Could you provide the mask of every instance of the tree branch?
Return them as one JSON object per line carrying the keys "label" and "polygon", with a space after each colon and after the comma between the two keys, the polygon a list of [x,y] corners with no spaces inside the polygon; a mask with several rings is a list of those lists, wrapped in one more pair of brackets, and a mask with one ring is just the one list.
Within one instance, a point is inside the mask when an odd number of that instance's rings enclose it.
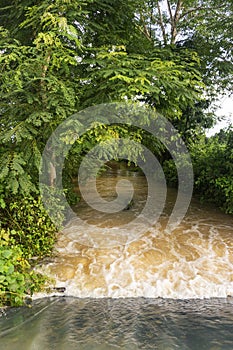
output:
{"label": "tree branch", "polygon": [[147,39],[151,41],[151,36],[150,32],[149,32],[147,27],[146,24],[145,19],[141,11],[140,12],[140,19],[142,23],[143,29],[144,30],[141,30]]}
{"label": "tree branch", "polygon": [[147,39],[151,41],[151,36],[146,25],[144,17],[142,13],[140,13],[140,18],[142,22],[143,26],[143,32]]}
{"label": "tree branch", "polygon": [[45,64],[40,68],[42,68],[42,72],[41,77],[43,79],[40,80],[41,94],[42,101],[44,106],[46,106],[46,102],[47,98],[46,93],[46,89],[45,80],[46,74],[48,70],[51,58],[51,54],[50,50],[49,50],[45,59]]}
{"label": "tree branch", "polygon": [[223,8],[224,6],[225,5],[220,5],[217,7],[203,7],[203,5],[201,5],[195,8],[192,8],[188,10],[184,13],[180,15],[180,19],[184,17],[193,12],[197,12],[199,10],[203,10],[207,11],[216,10],[220,8]]}
{"label": "tree branch", "polygon": [[47,70],[48,70],[49,65],[51,58],[51,54],[50,51],[47,55],[46,59],[45,60],[46,64],[44,66],[43,64],[42,71],[42,78],[45,78]]}
{"label": "tree branch", "polygon": [[181,15],[181,11],[183,3],[183,0],[178,0],[175,12],[172,23],[171,34],[171,44],[174,44],[176,42],[177,34],[177,25],[179,21]]}
{"label": "tree branch", "polygon": [[181,14],[180,12],[183,4],[183,0],[178,0],[177,6],[175,12],[174,18],[174,22],[177,23],[179,21]]}
{"label": "tree branch", "polygon": [[165,28],[162,15],[161,8],[159,4],[159,2],[157,2],[157,6],[159,17],[159,24],[161,28],[162,32],[163,39],[164,41],[164,45],[168,44],[167,43],[166,31]]}
{"label": "tree branch", "polygon": [[167,4],[168,10],[170,17],[171,23],[172,25],[174,20],[173,17],[171,7],[171,5],[169,1],[170,0],[167,0]]}

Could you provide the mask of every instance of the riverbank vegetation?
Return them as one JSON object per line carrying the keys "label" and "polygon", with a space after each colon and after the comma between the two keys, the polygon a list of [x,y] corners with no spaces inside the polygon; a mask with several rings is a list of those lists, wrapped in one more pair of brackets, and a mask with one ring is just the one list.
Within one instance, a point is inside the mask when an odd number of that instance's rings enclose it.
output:
{"label": "riverbank vegetation", "polygon": [[191,151],[194,169],[194,173],[196,178],[195,185],[195,193],[199,196],[202,201],[207,201],[215,204],[225,212],[233,215],[233,129],[229,127],[226,131],[222,130],[217,134],[209,138],[204,137],[200,140],[198,149],[193,146],[192,151]]}
{"label": "riverbank vegetation", "polygon": [[[0,304],[21,305],[26,297],[43,286],[44,278],[32,271],[35,262],[51,253],[57,229],[44,209],[39,192],[39,172],[41,156],[48,139],[57,126],[74,113],[87,107],[102,103],[131,101],[143,103],[164,116],[178,129],[192,156],[195,175],[195,191],[202,200],[210,199],[229,214],[233,212],[232,128],[210,138],[205,138],[205,130],[213,126],[217,119],[211,106],[219,93],[229,93],[232,88],[232,1],[226,1],[221,4],[216,0],[163,1],[125,0],[54,0],[26,1],[6,0],[0,6],[0,208],[1,212],[0,219]],[[146,134],[126,125],[112,125],[108,127],[93,124],[93,128],[89,131],[75,144],[66,160],[66,168],[64,172],[63,187],[71,203],[77,200],[73,192],[70,179],[76,174],[82,157],[98,142],[114,137],[130,136],[150,147],[163,163],[169,182],[175,183],[175,173],[168,156],[155,139]],[[57,160],[53,153],[50,158],[52,171]],[[50,180],[51,187],[56,181],[56,173]],[[62,213],[57,221],[58,225],[62,223]]]}
{"label": "riverbank vegetation", "polygon": [[[208,138],[204,135],[199,136],[198,147],[195,141],[189,145],[189,151],[191,156],[193,167],[195,181],[194,184],[194,195],[199,198],[201,202],[214,204],[224,212],[229,214],[233,214],[233,135],[233,131],[231,126],[227,130],[222,130],[218,133]],[[163,164],[164,171],[169,185],[174,187],[178,186],[176,168],[173,160],[165,160]]]}

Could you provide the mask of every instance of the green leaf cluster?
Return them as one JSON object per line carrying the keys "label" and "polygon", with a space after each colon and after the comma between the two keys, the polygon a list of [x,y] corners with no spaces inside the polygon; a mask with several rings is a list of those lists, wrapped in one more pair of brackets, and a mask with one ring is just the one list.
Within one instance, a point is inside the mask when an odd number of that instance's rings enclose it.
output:
{"label": "green leaf cluster", "polygon": [[[199,137],[199,143],[192,142],[190,145],[190,153],[193,165],[194,175],[194,194],[203,202],[211,203],[222,209],[226,213],[233,214],[233,135],[232,127],[225,130],[223,129],[217,134],[209,138],[205,136]],[[173,160],[170,159],[163,162],[163,168],[168,184],[173,187],[178,187],[177,171],[176,166]]]}
{"label": "green leaf cluster", "polygon": [[209,138],[203,138],[200,142],[198,146],[193,145],[191,152],[196,180],[195,183],[195,190],[202,200],[211,202],[222,208],[226,213],[233,214],[233,137],[233,131],[231,127],[226,130],[222,130],[217,134]]}
{"label": "green leaf cluster", "polygon": [[47,278],[34,271],[33,267],[38,260],[46,256],[51,255],[55,241],[57,228],[51,221],[44,207],[40,198],[34,198],[31,196],[26,197],[18,196],[10,197],[6,196],[2,188],[0,188],[0,281],[0,306],[4,305],[17,306],[24,304],[26,300],[34,293],[44,288]]}
{"label": "green leaf cluster", "polygon": [[15,306],[19,306],[24,304],[26,299],[30,297],[35,291],[39,291],[43,286],[46,281],[46,278],[36,273],[32,270],[30,265],[28,261],[24,256],[23,252],[20,247],[15,245],[14,241],[11,237],[10,230],[7,230],[0,228],[0,307],[4,305]]}
{"label": "green leaf cluster", "polygon": [[195,101],[201,98],[201,92],[204,88],[201,76],[198,71],[199,59],[195,52],[186,50],[173,50],[172,48],[154,49],[149,53],[143,54],[129,54],[124,46],[99,47],[95,57],[83,61],[83,64],[91,64],[87,78],[88,81],[83,88],[85,93],[85,99],[84,106],[87,105],[115,101],[138,101],[147,103],[155,108],[166,116],[172,119],[176,116],[182,116],[182,108],[193,105]]}
{"label": "green leaf cluster", "polygon": [[[9,203],[9,198],[4,198],[2,195],[5,205],[5,207],[1,209],[0,226],[2,228],[10,231],[10,237],[14,238],[14,242],[21,249],[25,257],[29,259],[34,258],[40,258],[51,254],[54,243],[56,238],[55,233],[57,231],[57,227],[52,223],[43,205],[41,198],[25,197],[19,197],[11,198]],[[59,223],[59,217],[58,219],[58,225]]]}

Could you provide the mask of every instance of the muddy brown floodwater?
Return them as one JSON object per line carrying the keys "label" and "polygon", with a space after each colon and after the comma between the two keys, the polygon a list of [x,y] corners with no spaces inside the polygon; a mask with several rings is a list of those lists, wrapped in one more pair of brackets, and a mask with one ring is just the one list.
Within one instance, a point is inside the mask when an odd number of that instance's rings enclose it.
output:
{"label": "muddy brown floodwater", "polygon": [[[75,209],[77,214],[58,235],[54,258],[46,262],[38,269],[46,273],[55,279],[55,286],[65,288],[64,295],[83,298],[90,297],[138,297],[155,298],[159,297],[181,299],[219,297],[233,296],[233,217],[222,213],[218,210],[201,204],[194,198],[185,217],[177,228],[168,234],[165,229],[166,223],[174,205],[176,197],[176,190],[168,189],[166,204],[158,222],[143,231],[143,226],[132,221],[142,212],[148,195],[147,182],[144,176],[135,172],[115,169],[107,172],[97,179],[97,188],[101,196],[110,202],[116,197],[116,185],[120,179],[131,181],[134,188],[133,204],[130,209],[111,214],[98,211],[92,208],[82,199]],[[119,229],[127,223],[131,229],[122,236]],[[35,298],[44,296],[38,293]]]}

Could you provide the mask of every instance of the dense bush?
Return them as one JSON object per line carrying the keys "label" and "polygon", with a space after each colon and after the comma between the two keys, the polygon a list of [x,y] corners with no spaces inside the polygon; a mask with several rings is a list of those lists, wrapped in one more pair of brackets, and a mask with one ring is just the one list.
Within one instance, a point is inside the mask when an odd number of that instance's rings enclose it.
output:
{"label": "dense bush", "polygon": [[5,305],[18,306],[24,304],[25,298],[31,295],[35,292],[41,289],[45,282],[46,278],[37,273],[33,271],[28,261],[24,256],[23,252],[20,247],[16,245],[14,239],[10,236],[10,230],[0,229],[0,306]]}
{"label": "dense bush", "polygon": [[[200,138],[198,143],[196,142],[190,145],[190,154],[192,159],[195,183],[194,181],[194,194],[199,197],[202,202],[210,202],[216,205],[225,212],[231,214],[233,213],[233,132],[231,128],[227,130],[222,130],[217,134],[209,138],[204,136]],[[166,160],[163,164],[163,168],[168,185],[175,187],[178,185],[176,167],[173,160]]]}
{"label": "dense bush", "polygon": [[200,140],[199,144],[192,147],[191,152],[194,169],[195,179],[195,193],[198,194],[203,201],[208,201],[216,204],[227,213],[233,213],[233,132],[230,127],[227,131],[223,130],[214,136]]}
{"label": "dense bush", "polygon": [[54,224],[49,217],[44,207],[40,197],[34,198],[32,196],[24,197],[18,197],[2,198],[2,204],[0,222],[0,228],[9,229],[10,235],[14,240],[14,241],[21,249],[26,258],[38,257],[42,257],[50,254],[54,245],[56,228]]}
{"label": "dense bush", "polygon": [[31,196],[26,197],[18,196],[9,196],[4,195],[3,191],[0,191],[0,282],[0,306],[4,305],[17,306],[22,305],[27,297],[31,296],[33,293],[42,289],[47,278],[33,271],[34,264],[40,259],[51,254],[55,241],[56,236],[55,234],[57,229],[50,219],[44,208],[40,197],[34,198]]}
{"label": "dense bush", "polygon": [[168,160],[165,160],[163,163],[163,169],[167,183],[168,186],[173,187],[177,187],[178,185],[178,179],[177,172],[176,168],[175,163],[172,159]]}

